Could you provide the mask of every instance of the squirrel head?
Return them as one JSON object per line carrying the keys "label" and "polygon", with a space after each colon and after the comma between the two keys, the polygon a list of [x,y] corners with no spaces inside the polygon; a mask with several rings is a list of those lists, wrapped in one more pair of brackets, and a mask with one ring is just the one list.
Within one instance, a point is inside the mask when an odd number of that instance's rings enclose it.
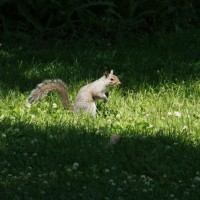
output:
{"label": "squirrel head", "polygon": [[116,86],[120,84],[121,84],[121,83],[118,77],[113,74],[113,70],[112,69],[110,73],[106,72],[105,71],[104,76],[108,85],[111,86]]}

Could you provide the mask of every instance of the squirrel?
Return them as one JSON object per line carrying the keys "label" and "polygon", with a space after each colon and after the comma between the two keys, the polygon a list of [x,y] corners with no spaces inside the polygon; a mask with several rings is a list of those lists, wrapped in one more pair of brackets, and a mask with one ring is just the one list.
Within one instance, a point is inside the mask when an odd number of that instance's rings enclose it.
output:
{"label": "squirrel", "polygon": [[79,91],[76,98],[74,105],[72,106],[70,102],[68,93],[67,88],[65,84],[62,80],[58,79],[50,80],[46,80],[39,84],[38,84],[36,88],[32,90],[28,98],[28,103],[32,104],[41,99],[42,99],[47,96],[47,94],[51,91],[56,91],[59,95],[64,108],[67,108],[71,109],[75,113],[83,112],[88,113],[95,117],[96,115],[96,106],[95,102],[99,99],[105,100],[103,101],[107,103],[108,97],[107,89],[110,87],[116,86],[120,84],[122,84],[121,83],[118,77],[113,74],[113,70],[112,69],[110,73],[106,72],[104,74],[101,78],[82,87]]}

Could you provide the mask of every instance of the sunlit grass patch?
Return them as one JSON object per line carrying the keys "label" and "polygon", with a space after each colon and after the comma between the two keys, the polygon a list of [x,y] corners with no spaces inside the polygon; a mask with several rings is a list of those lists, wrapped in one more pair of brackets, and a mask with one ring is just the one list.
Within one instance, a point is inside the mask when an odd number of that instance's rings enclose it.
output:
{"label": "sunlit grass patch", "polygon": [[[0,158],[0,196],[6,199],[133,199],[199,199],[200,179],[199,171],[200,161],[199,157],[200,149],[199,145],[200,133],[199,95],[200,83],[197,76],[199,74],[198,61],[195,54],[191,54],[186,58],[185,42],[193,43],[190,38],[181,43],[175,36],[170,36],[150,45],[143,41],[132,45],[125,42],[123,48],[121,44],[109,45],[102,43],[102,50],[87,41],[79,43],[78,47],[72,44],[68,46],[55,44],[55,48],[48,49],[44,47],[36,51],[34,47],[18,49],[13,49],[6,47],[2,51],[7,53],[0,53],[2,66],[0,70]],[[67,85],[71,102],[74,101],[80,87],[100,77],[106,69],[113,69],[120,78],[122,85],[109,91],[109,99],[107,103],[97,102],[98,113],[95,119],[89,116],[76,114],[63,107],[58,96],[54,93],[33,105],[28,104],[27,98],[33,88],[44,79],[55,78],[61,78]],[[120,141],[110,147],[110,138],[120,136]],[[177,47],[173,43],[173,37],[177,40]],[[195,52],[193,44],[190,51]],[[182,52],[179,51],[183,45]]]}

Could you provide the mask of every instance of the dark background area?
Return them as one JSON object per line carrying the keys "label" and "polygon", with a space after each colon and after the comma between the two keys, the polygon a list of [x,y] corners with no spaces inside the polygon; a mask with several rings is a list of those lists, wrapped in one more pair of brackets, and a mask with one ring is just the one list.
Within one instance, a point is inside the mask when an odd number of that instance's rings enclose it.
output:
{"label": "dark background area", "polygon": [[[18,88],[22,91],[29,91],[39,82],[45,79],[59,78],[68,83],[75,82],[80,82],[86,78],[90,80],[94,80],[100,76],[106,70],[114,69],[116,74],[123,80],[123,87],[128,88],[135,89],[145,82],[152,85],[156,85],[166,81],[175,82],[195,80],[199,78],[199,50],[200,4],[199,0],[87,0],[18,0],[0,0],[0,37],[2,40],[0,43],[0,73],[1,87],[12,88]],[[126,75],[127,72],[131,74],[131,78]],[[15,79],[12,78],[15,73]]]}
{"label": "dark background area", "polygon": [[198,27],[200,25],[199,21],[200,15],[200,2],[196,0],[115,0],[37,0],[0,0],[0,31],[5,33],[10,32],[25,33],[33,36],[38,35],[44,38],[68,39],[89,36],[99,36],[105,38],[115,38],[122,35],[131,36],[143,33],[180,31],[194,27]]}

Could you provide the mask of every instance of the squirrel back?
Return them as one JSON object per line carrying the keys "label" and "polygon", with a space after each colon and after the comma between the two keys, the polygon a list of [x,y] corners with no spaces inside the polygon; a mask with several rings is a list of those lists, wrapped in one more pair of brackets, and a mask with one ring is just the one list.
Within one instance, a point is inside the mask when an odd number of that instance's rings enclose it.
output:
{"label": "squirrel back", "polygon": [[[117,76],[113,75],[113,71],[112,69],[110,73],[106,72],[103,77],[102,77],[97,80],[82,87],[79,91],[74,104],[73,109],[74,113],[80,112],[84,112],[92,114],[94,117],[96,114],[96,106],[95,101],[99,99],[103,99],[106,103],[108,99],[106,95],[107,89],[110,87],[116,86],[120,84],[121,84]],[[60,96],[62,103],[65,108],[72,108],[69,99],[67,88],[64,82],[58,79],[54,80],[46,80],[41,83],[37,85],[37,87],[33,90],[28,98],[28,102],[32,104],[37,101],[44,98],[48,93],[52,91],[56,91]]]}

